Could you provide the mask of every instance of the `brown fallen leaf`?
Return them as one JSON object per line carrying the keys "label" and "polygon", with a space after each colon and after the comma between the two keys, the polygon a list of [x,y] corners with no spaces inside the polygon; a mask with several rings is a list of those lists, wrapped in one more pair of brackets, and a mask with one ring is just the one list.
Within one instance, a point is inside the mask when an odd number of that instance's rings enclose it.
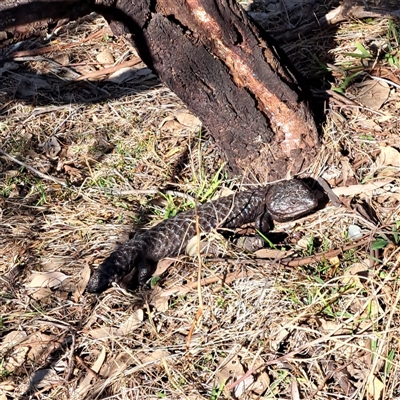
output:
{"label": "brown fallen leaf", "polygon": [[42,271],[50,272],[56,270],[60,269],[62,267],[66,264],[66,257],[49,257],[47,258],[42,263]]}
{"label": "brown fallen leaf", "polygon": [[379,168],[385,166],[391,166],[400,167],[400,152],[396,149],[390,146],[385,146],[387,147],[380,147],[380,152],[376,159],[375,163],[374,164],[376,168]]}
{"label": "brown fallen leaf", "polygon": [[139,354],[137,357],[143,365],[144,366],[147,364],[151,364],[169,356],[169,352],[167,350],[157,349],[153,351],[153,352],[145,354]]}
{"label": "brown fallen leaf", "polygon": [[37,288],[42,287],[53,288],[59,286],[63,281],[70,277],[59,271],[52,271],[54,272],[40,273],[31,275],[31,281],[25,287],[32,288]]}
{"label": "brown fallen leaf", "polygon": [[341,323],[334,321],[322,319],[318,318],[317,321],[319,324],[322,331],[327,334],[332,335],[341,335],[350,334],[352,331],[352,327],[347,328],[343,327]]}
{"label": "brown fallen leaf", "polygon": [[97,54],[96,57],[97,61],[101,64],[113,64],[115,61],[114,57],[109,49],[104,49],[104,50]]}
{"label": "brown fallen leaf", "polygon": [[132,313],[124,323],[120,326],[119,331],[121,335],[127,335],[131,333],[139,327],[141,326],[144,318],[144,313],[142,309],[137,309]]}
{"label": "brown fallen leaf", "polygon": [[75,302],[78,302],[79,299],[85,290],[88,282],[89,282],[91,270],[88,262],[87,261],[85,266],[82,270],[80,274],[80,278],[78,282],[75,287],[75,291],[73,297]]}
{"label": "brown fallen leaf", "polygon": [[[254,375],[252,374],[251,374],[247,376],[236,386],[235,386],[234,390],[234,394],[236,398],[238,398],[244,394],[247,390],[251,388],[255,381]],[[238,379],[242,378],[240,377],[242,376],[238,376]]]}
{"label": "brown fallen leaf", "polygon": [[119,327],[103,327],[95,329],[90,330],[88,333],[92,338],[96,339],[100,339],[104,338],[113,337],[125,336],[131,333],[136,329],[141,326],[144,318],[144,314],[142,309],[138,309],[133,312]]}
{"label": "brown fallen leaf", "polygon": [[178,122],[183,125],[190,128],[197,128],[201,126],[201,121],[196,117],[194,115],[187,111],[177,111],[174,115]]}
{"label": "brown fallen leaf", "polygon": [[390,91],[390,87],[386,82],[382,81],[377,81],[373,79],[368,79],[360,83],[356,84],[353,86],[359,90],[359,95],[357,96],[357,100],[367,107],[374,110],[379,110],[388,98]]}
{"label": "brown fallen leaf", "polygon": [[387,68],[383,66],[377,66],[373,68],[372,68],[368,71],[371,76],[373,76],[387,79],[399,85],[400,85],[400,80],[396,74],[388,68]]}
{"label": "brown fallen leaf", "polygon": [[381,380],[374,376],[372,376],[372,377],[368,382],[367,389],[368,395],[372,396],[373,400],[380,400],[383,391],[385,386],[382,382]]}
{"label": "brown fallen leaf", "polygon": [[51,296],[53,292],[52,291],[50,288],[42,287],[34,291],[31,295],[32,298],[36,300],[41,300],[47,298]]}
{"label": "brown fallen leaf", "polygon": [[31,361],[41,358],[44,360],[56,349],[61,345],[60,338],[58,338],[54,335],[48,335],[40,332],[36,332],[28,336],[21,345],[30,347],[29,348],[28,356]]}
{"label": "brown fallen leaf", "polygon": [[164,258],[157,263],[157,266],[155,271],[153,274],[153,276],[158,276],[165,272],[173,263],[177,261],[177,259],[173,258]]}
{"label": "brown fallen leaf", "polygon": [[360,118],[356,123],[357,126],[364,130],[369,131],[381,132],[382,130],[381,126],[379,125],[374,121],[370,119],[364,119]]}
{"label": "brown fallen leaf", "polygon": [[0,352],[7,355],[3,357],[1,368],[1,370],[6,371],[12,373],[24,363],[26,359],[26,355],[29,350],[29,346],[21,346],[20,344],[26,339],[27,335],[25,331],[11,331],[2,338],[2,342],[0,344]]}
{"label": "brown fallen leaf", "polygon": [[25,331],[21,331],[17,330],[16,331],[12,331],[2,337],[2,341],[0,343],[0,352],[5,352],[17,345],[26,339],[27,335]]}
{"label": "brown fallen leaf", "polygon": [[[83,399],[88,392],[92,387],[92,386],[91,382],[93,378],[93,374],[92,374],[88,372],[86,374],[79,384],[80,385],[76,388],[75,392],[79,397]],[[106,357],[106,351],[104,347],[103,347],[98,357],[91,367],[91,369],[97,373],[99,372],[103,364]]]}
{"label": "brown fallen leaf", "polygon": [[164,312],[168,310],[169,306],[169,297],[163,296],[163,290],[159,287],[155,287],[153,290],[153,295],[150,304],[154,306],[158,312]]}
{"label": "brown fallen leaf", "polygon": [[162,131],[168,131],[173,132],[180,131],[185,128],[184,127],[184,126],[174,119],[170,119],[172,120],[165,121],[162,125]]}
{"label": "brown fallen leaf", "polygon": [[220,365],[221,365],[215,375],[219,386],[228,382],[235,380],[244,375],[244,369],[240,361],[240,359],[237,355],[226,361],[225,359],[221,359]]}
{"label": "brown fallen leaf", "polygon": [[260,373],[262,374],[258,374],[257,378],[253,385],[251,386],[251,390],[255,393],[260,396],[265,392],[270,385],[270,380],[269,375],[265,372]]}
{"label": "brown fallen leaf", "polygon": [[368,259],[367,261],[363,262],[354,263],[350,268],[345,271],[345,273],[341,279],[343,285],[347,285],[351,284],[355,285],[355,287],[363,289],[366,286],[363,284],[367,283],[368,276],[369,272],[369,268]]}
{"label": "brown fallen leaf", "polygon": [[283,251],[275,249],[262,249],[253,253],[256,258],[265,259],[270,259],[279,260],[283,258],[291,256],[294,252],[293,250],[285,251]]}
{"label": "brown fallen leaf", "polygon": [[66,164],[63,165],[63,166],[66,173],[71,177],[73,177],[80,178],[82,175],[79,169],[72,167]]}
{"label": "brown fallen leaf", "polygon": [[91,338],[96,339],[113,338],[118,335],[118,333],[119,329],[114,327],[103,327],[101,328],[93,329],[89,332],[88,333]]}
{"label": "brown fallen leaf", "polygon": [[370,192],[380,188],[384,186],[392,181],[392,179],[386,179],[382,180],[376,181],[361,185],[354,185],[346,187],[343,186],[332,189],[334,193],[338,196],[353,196],[362,193]]}
{"label": "brown fallen leaf", "polygon": [[18,346],[11,351],[10,351],[5,360],[4,358],[2,362],[1,369],[2,371],[6,371],[9,373],[11,373],[15,371],[26,363],[26,356],[29,350],[29,346]]}

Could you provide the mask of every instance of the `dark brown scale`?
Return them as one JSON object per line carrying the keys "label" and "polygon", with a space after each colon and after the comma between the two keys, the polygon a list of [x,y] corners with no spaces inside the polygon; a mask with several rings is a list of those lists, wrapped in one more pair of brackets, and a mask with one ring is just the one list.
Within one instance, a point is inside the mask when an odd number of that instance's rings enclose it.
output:
{"label": "dark brown scale", "polygon": [[[298,180],[282,181],[267,187],[262,187],[254,190],[241,192],[206,203],[197,208],[200,232],[209,232],[213,229],[224,228],[236,228],[251,222],[256,222],[256,228],[265,233],[270,229],[271,219],[279,221],[295,219],[309,212],[316,207],[317,202],[313,194],[305,184]],[[99,267],[92,276],[87,286],[88,292],[101,292],[110,286],[112,282],[122,282],[124,277],[137,270],[139,285],[143,285],[151,275],[157,262],[162,259],[169,256],[175,256],[184,251],[189,240],[196,235],[196,209],[191,209],[162,222],[147,231],[137,234],[129,241],[115,250]]]}

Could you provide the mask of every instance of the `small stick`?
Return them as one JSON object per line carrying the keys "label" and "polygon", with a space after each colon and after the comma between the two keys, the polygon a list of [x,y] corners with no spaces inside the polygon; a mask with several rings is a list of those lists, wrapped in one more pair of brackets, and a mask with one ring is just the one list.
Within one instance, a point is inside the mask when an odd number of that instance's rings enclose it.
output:
{"label": "small stick", "polygon": [[62,45],[58,44],[48,46],[37,49],[20,51],[15,52],[11,54],[11,57],[14,58],[29,56],[34,56],[43,54],[57,51],[61,51],[69,48],[76,47],[86,42],[101,36],[105,34],[106,30],[104,28],[92,33],[82,40],[78,42],[71,43]]}
{"label": "small stick", "polygon": [[21,161],[10,155],[1,149],[0,150],[0,155],[4,156],[10,160],[22,166],[38,176],[43,179],[49,180],[58,184],[64,187],[68,188],[68,185],[63,181],[46,174],[41,173],[41,172],[27,164]]}
{"label": "small stick", "polygon": [[370,243],[371,239],[365,239],[338,249],[325,252],[314,255],[315,256],[306,257],[299,259],[293,260],[293,258],[287,258],[279,260],[280,264],[287,266],[294,267],[306,265],[312,262],[320,261],[322,259],[332,258],[348,250],[365,245]]}
{"label": "small stick", "polygon": [[79,81],[91,78],[96,78],[104,75],[111,74],[123,68],[131,67],[136,65],[142,62],[142,60],[138,57],[136,57],[132,59],[133,60],[123,62],[117,65],[109,67],[103,68],[104,69],[94,71],[85,75],[83,75],[75,79],[75,81]]}
{"label": "small stick", "polygon": [[358,106],[359,104],[343,95],[332,90],[327,90],[326,93],[332,97],[332,98],[345,105],[349,105]]}
{"label": "small stick", "polygon": [[[342,248],[320,253],[314,256],[306,257],[299,259],[286,258],[279,260],[280,264],[287,267],[294,267],[306,265],[312,262],[320,261],[322,259],[328,259],[336,256],[348,250],[370,243],[370,239],[365,239],[349,245],[345,246]],[[245,276],[249,276],[247,273],[243,274],[243,272],[232,272],[223,277],[215,276],[207,278],[203,278],[200,282],[202,286],[210,285],[219,281],[223,284],[229,284],[236,280],[244,277]],[[200,281],[196,280],[185,285],[171,289],[166,290],[161,294],[163,297],[173,295],[184,295],[197,287]],[[254,260],[257,265],[264,265],[265,262],[261,262],[261,257]],[[209,261],[221,261],[225,259],[209,259]],[[231,262],[235,262],[237,260],[228,260]],[[239,262],[239,264],[246,263],[244,262]]]}
{"label": "small stick", "polygon": [[79,364],[90,374],[95,378],[98,379],[100,378],[100,375],[92,369],[86,365],[86,364],[82,358],[77,355],[74,355],[75,358],[78,363]]}
{"label": "small stick", "polygon": [[[218,287],[218,289],[222,289],[222,285],[226,285],[231,283],[237,279],[239,279],[248,276],[246,272],[238,271],[240,272],[236,272],[230,273],[222,277],[218,276],[214,276],[207,278],[203,278],[200,282],[201,286],[206,286],[214,283],[221,282],[221,286]],[[164,297],[172,295],[180,296],[186,294],[192,290],[197,288],[200,280],[196,280],[185,285],[166,290],[161,293],[161,296]],[[222,261],[223,259],[219,260]]]}
{"label": "small stick", "polygon": [[73,329],[71,332],[72,337],[72,341],[69,358],[68,365],[68,372],[65,379],[68,382],[70,379],[71,375],[73,371],[73,358],[75,350],[76,340],[76,333]]}

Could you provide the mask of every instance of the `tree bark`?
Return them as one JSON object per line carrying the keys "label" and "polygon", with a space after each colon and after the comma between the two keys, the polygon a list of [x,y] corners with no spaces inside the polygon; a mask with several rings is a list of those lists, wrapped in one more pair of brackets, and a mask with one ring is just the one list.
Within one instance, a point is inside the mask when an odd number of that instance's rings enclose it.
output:
{"label": "tree bark", "polygon": [[105,16],[116,35],[130,33],[143,61],[156,72],[162,82],[178,95],[192,112],[200,118],[225,155],[232,172],[253,180],[265,181],[283,177],[289,173],[293,175],[309,165],[315,158],[319,145],[317,132],[313,118],[305,99],[306,91],[302,91],[288,62],[271,39],[260,32],[241,7],[232,0],[102,0],[91,3],[84,0],[52,2],[21,0],[15,8],[16,0],[0,3],[0,30],[7,30],[15,38],[26,37],[32,33],[37,34],[42,32],[44,24],[67,16],[73,18],[95,11]]}

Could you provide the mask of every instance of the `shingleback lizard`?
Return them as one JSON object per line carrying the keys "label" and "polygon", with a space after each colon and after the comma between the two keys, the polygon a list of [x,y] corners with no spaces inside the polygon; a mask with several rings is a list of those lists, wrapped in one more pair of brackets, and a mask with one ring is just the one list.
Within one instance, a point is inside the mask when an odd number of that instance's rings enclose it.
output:
{"label": "shingleback lizard", "polygon": [[[317,206],[317,200],[309,188],[300,180],[293,179],[266,186],[240,192],[205,203],[197,208],[200,232],[209,232],[213,229],[224,228],[238,228],[247,223],[255,222],[255,228],[264,233],[268,232],[272,226],[272,220],[279,221],[293,220],[310,212]],[[153,272],[156,263],[163,258],[175,256],[184,251],[189,240],[196,235],[196,209],[191,209],[164,221],[148,230],[136,233],[134,237],[111,253],[94,272],[87,286],[88,292],[101,292],[108,288],[113,282],[122,283],[128,274],[131,278],[136,275],[139,285],[144,285]]]}

